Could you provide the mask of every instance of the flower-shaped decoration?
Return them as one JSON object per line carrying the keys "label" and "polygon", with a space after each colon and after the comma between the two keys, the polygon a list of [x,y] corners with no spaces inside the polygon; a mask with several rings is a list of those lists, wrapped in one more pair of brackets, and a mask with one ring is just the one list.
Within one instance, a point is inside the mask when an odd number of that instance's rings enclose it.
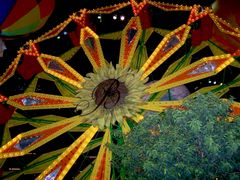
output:
{"label": "flower-shaped decoration", "polygon": [[143,97],[146,86],[147,79],[141,81],[141,73],[140,73],[129,68],[122,68],[118,64],[115,69],[111,63],[105,67],[100,69],[97,73],[89,73],[85,79],[85,82],[82,84],[83,88],[79,90],[77,95],[75,96],[79,98],[76,110],[81,110],[81,115],[85,117],[89,122],[93,122],[97,119],[97,125],[102,129],[105,127],[110,127],[110,124],[115,124],[116,121],[122,124],[123,119],[126,115],[126,117],[131,117],[135,114],[141,110],[136,106],[143,102]]}
{"label": "flower-shaped decoration", "polygon": [[[0,149],[0,159],[15,157],[26,155],[29,162],[34,155],[42,152],[41,145],[52,152],[45,153],[28,163],[18,172],[4,172],[2,179],[16,178],[23,174],[37,174],[37,179],[61,179],[74,175],[76,179],[109,179],[118,177],[111,165],[112,153],[106,144],[113,143],[123,143],[124,140],[120,138],[116,140],[113,136],[115,128],[121,129],[124,135],[129,133],[131,129],[144,118],[144,113],[149,110],[159,112],[169,107],[175,108],[181,106],[182,101],[159,101],[160,97],[164,95],[171,88],[215,75],[234,61],[234,57],[230,54],[225,54],[212,43],[207,41],[196,48],[192,47],[168,67],[160,80],[156,80],[146,85],[148,77],[171,56],[181,49],[188,39],[194,39],[194,34],[190,31],[195,21],[206,17],[210,18],[229,34],[239,40],[239,30],[233,28],[228,24],[214,15],[209,8],[191,7],[148,1],[137,3],[133,1],[91,10],[84,9],[70,16],[67,20],[38,38],[25,44],[18,52],[17,56],[7,70],[0,78],[0,86],[12,76],[16,70],[26,78],[30,78],[36,74],[31,83],[24,93],[11,96],[2,101],[22,111],[16,111],[6,126],[4,133],[3,145]],[[87,24],[88,16],[96,14],[110,14],[129,6],[133,11],[134,15],[128,22],[122,32],[113,34],[97,35]],[[168,11],[191,11],[189,19],[179,27],[172,31],[168,31],[157,28],[150,28],[150,21],[147,20],[150,15],[147,9],[151,7],[157,8]],[[78,28],[69,34],[75,47],[58,57],[43,53],[39,47],[42,42],[56,37],[71,23],[75,23]],[[88,73],[86,77],[69,65],[68,61],[77,53],[80,48],[84,51],[92,66],[94,73]],[[115,59],[105,59],[100,40],[101,38],[120,39],[120,56],[115,66],[111,64]],[[53,115],[28,118],[24,117],[24,110],[36,112],[43,109],[57,109],[63,110],[65,108],[73,108],[77,111],[69,117],[61,117]],[[231,82],[223,86],[217,85],[199,89],[201,93],[211,91],[220,96],[227,92],[230,88],[239,86],[239,76]],[[54,82],[61,95],[51,95],[37,91],[37,84],[40,79]],[[153,32],[160,34],[164,36],[148,57],[146,41]],[[8,128],[24,124],[23,122],[35,127],[33,130],[21,133],[12,139]],[[207,46],[211,49],[213,56],[205,57],[191,63],[191,56]],[[76,138],[70,133],[78,132],[79,137],[72,142],[64,139],[58,140],[55,145],[51,146],[52,140],[67,132],[71,138]],[[239,103],[234,103],[232,115],[237,114],[240,107]],[[71,173],[73,169],[77,170],[78,174]],[[62,144],[68,148],[57,148]],[[5,162],[1,161],[0,165],[4,168]],[[23,61],[19,67],[18,65],[21,58]],[[39,73],[42,69],[44,72]]]}

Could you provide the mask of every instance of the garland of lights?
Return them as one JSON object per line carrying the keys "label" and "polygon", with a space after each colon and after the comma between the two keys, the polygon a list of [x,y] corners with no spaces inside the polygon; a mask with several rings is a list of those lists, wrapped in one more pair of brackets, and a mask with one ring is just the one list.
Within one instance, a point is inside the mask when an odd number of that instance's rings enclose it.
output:
{"label": "garland of lights", "polygon": [[[18,64],[20,60],[21,56],[26,55],[35,56],[39,56],[40,54],[36,48],[36,44],[45,40],[55,37],[72,21],[77,22],[80,26],[85,27],[87,26],[87,20],[88,15],[95,14],[109,14],[113,12],[121,9],[127,6],[131,5],[135,16],[137,16],[146,5],[150,5],[156,7],[165,11],[189,11],[191,12],[188,20],[187,25],[189,25],[202,18],[205,16],[209,16],[213,21],[219,29],[222,32],[238,38],[240,37],[240,31],[238,28],[234,28],[228,23],[214,14],[211,10],[207,8],[200,12],[199,11],[202,7],[198,5],[190,6],[177,5],[146,0],[138,4],[133,0],[126,3],[122,3],[110,6],[95,9],[91,10],[83,9],[76,13],[70,15],[68,19],[43,35],[36,39],[37,40],[27,42],[26,44],[28,48],[21,47],[16,58],[14,59],[12,63],[5,72],[0,78],[0,85],[1,85],[14,75]],[[235,56],[240,56],[238,49],[235,53],[232,54]]]}

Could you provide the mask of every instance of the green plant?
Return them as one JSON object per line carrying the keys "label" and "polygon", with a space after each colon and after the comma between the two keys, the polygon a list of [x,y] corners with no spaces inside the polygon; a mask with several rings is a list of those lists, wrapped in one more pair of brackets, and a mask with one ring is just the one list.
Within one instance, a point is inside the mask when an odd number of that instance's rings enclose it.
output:
{"label": "green plant", "polygon": [[183,109],[168,109],[162,113],[148,113],[145,119],[130,132],[124,139],[124,144],[114,144],[110,146],[113,152],[113,164],[118,171],[128,179],[178,179],[191,178],[210,179],[218,177],[223,178],[239,178],[240,168],[240,121],[239,117],[235,117],[234,121],[230,123],[228,121],[231,101],[222,100],[211,94],[200,95],[192,99],[185,101],[183,105]]}

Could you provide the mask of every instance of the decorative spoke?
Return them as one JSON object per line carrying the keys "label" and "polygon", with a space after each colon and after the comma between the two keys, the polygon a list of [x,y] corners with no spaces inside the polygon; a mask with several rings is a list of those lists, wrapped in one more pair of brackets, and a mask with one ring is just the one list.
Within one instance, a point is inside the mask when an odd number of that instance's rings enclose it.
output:
{"label": "decorative spoke", "polygon": [[129,2],[123,2],[125,3],[121,3],[113,5],[100,8],[97,8],[92,10],[88,10],[88,13],[91,14],[109,14],[113,12],[123,8],[129,5],[131,3]]}
{"label": "decorative spoke", "polygon": [[84,51],[90,61],[90,62],[95,70],[97,70],[102,67],[106,66],[106,63],[103,54],[99,39],[98,35],[93,32],[89,27],[84,27],[86,28],[81,29],[81,34],[80,43],[83,48]]}
{"label": "decorative spoke", "polygon": [[[13,179],[17,179],[20,175],[25,174],[31,174],[40,173],[48,166],[60,155],[67,149],[65,148],[63,148],[58,150],[42,154],[42,155],[30,163],[20,171],[16,174],[16,172],[9,173],[3,174],[2,178],[5,179],[9,179],[9,178]],[[91,141],[90,142],[83,152],[84,153],[89,151],[96,147],[100,146],[103,138],[98,138]],[[84,170],[80,173],[82,177],[84,174]],[[82,179],[77,176],[76,179]],[[91,165],[89,166],[93,168],[93,165],[89,164]]]}
{"label": "decorative spoke", "polygon": [[97,157],[96,160],[92,173],[90,179],[94,179],[101,180],[110,179],[111,169],[111,162],[112,154],[108,147],[107,146],[110,142],[110,133],[109,129],[106,129],[104,137]]}
{"label": "decorative spoke", "polygon": [[138,106],[140,108],[146,110],[161,112],[165,109],[168,108],[180,108],[181,104],[182,106],[182,101],[150,101],[152,102],[148,102]]}
{"label": "decorative spoke", "polygon": [[144,79],[150,74],[174,53],[184,44],[186,40],[189,33],[191,27],[184,24],[175,30],[165,36],[163,40],[160,43],[140,70],[141,72],[142,70],[143,74],[142,79]]}
{"label": "decorative spoke", "polygon": [[171,74],[179,70],[184,67],[185,67],[190,64],[191,59],[191,55],[189,54],[187,54],[181,58],[177,60],[168,67],[168,68],[165,72],[162,77],[163,78],[170,75]]}
{"label": "decorative spoke", "polygon": [[44,144],[58,136],[66,132],[83,122],[81,118],[77,116],[62,121],[45,126],[36,129],[20,134],[14,138],[5,145],[0,148],[0,158],[6,158],[11,157],[22,156],[26,154]]}
{"label": "decorative spoke", "polygon": [[125,135],[129,133],[131,129],[130,128],[126,120],[126,119],[125,117],[121,125],[122,131],[124,135],[125,133]]}
{"label": "decorative spoke", "polygon": [[[3,175],[2,178],[5,179],[9,179],[9,178],[13,179],[17,179],[20,175],[25,174],[32,174],[41,173],[47,167],[59,156],[67,149],[65,148],[63,148],[58,150],[42,154],[42,155],[30,163],[20,171],[16,174],[16,172],[8,173]],[[99,138],[92,140],[84,150],[83,153],[87,152],[101,145],[102,141],[103,138]],[[83,173],[82,171],[81,175]],[[78,179],[78,177],[75,178]],[[92,164],[91,166],[93,166]]]}
{"label": "decorative spoke", "polygon": [[142,33],[142,30],[139,17],[133,17],[128,23],[124,29],[122,33],[121,44],[120,52],[119,63],[121,67],[129,67],[134,54],[136,48],[139,40]]}
{"label": "decorative spoke", "polygon": [[46,179],[57,179],[62,180],[67,173],[78,158],[82,153],[86,147],[97,131],[98,129],[98,127],[91,126],[91,127],[82,134],[71,146],[67,148],[65,152],[60,155],[47,169],[37,177],[37,180]]}
{"label": "decorative spoke", "polygon": [[144,116],[140,114],[137,113],[133,116],[129,118],[131,119],[137,123],[138,123],[144,119]]}
{"label": "decorative spoke", "polygon": [[22,55],[21,53],[19,54],[18,54],[16,58],[15,58],[11,64],[3,74],[4,75],[0,76],[0,86],[4,83],[11,77],[13,76],[17,68],[19,62]]}
{"label": "decorative spoke", "polygon": [[63,149],[61,149],[54,151],[42,154],[42,155],[27,165],[20,171],[7,173],[8,174],[3,174],[2,178],[5,179],[17,179],[23,174],[30,174],[41,173],[46,167],[47,166],[61,154],[65,149],[64,147]]}
{"label": "decorative spoke", "polygon": [[229,87],[232,87],[230,88],[235,87],[239,87],[240,85],[240,75],[238,75],[233,81],[229,83]]}
{"label": "decorative spoke", "polygon": [[41,54],[38,58],[38,60],[44,71],[69,83],[79,88],[83,87],[80,85],[83,81],[84,83],[84,78],[76,71],[72,68],[60,58],[58,57],[48,55],[44,54]]}
{"label": "decorative spoke", "polygon": [[62,23],[58,25],[51,30],[47,32],[43,35],[38,38],[34,41],[36,43],[52,38],[56,36],[69,24],[72,20],[73,19],[69,18]]}
{"label": "decorative spoke", "polygon": [[9,101],[8,99],[7,103],[15,107],[23,110],[42,109],[46,109],[65,108],[71,108],[76,107],[76,103],[78,100],[78,98],[74,98],[59,96],[46,94],[31,92],[28,93],[20,94],[13,96],[9,97]]}
{"label": "decorative spoke", "polygon": [[90,177],[93,167],[95,163],[95,160],[93,161],[85,168],[73,179],[78,180],[90,179]]}
{"label": "decorative spoke", "polygon": [[227,66],[235,60],[230,56],[232,55],[226,54],[228,55],[216,56],[215,56],[204,58],[194,63],[193,63],[187,67],[183,68],[175,73],[172,74],[167,77],[164,78],[149,86],[149,88],[145,92],[152,93],[172,88],[173,87],[191,82],[211,76],[216,74],[226,67]]}
{"label": "decorative spoke", "polygon": [[[221,86],[217,85],[213,86],[204,87],[200,89],[186,97],[187,98],[191,98],[199,94],[203,94],[207,93],[211,91],[213,92],[214,91],[215,95],[217,95],[219,97],[223,96],[223,95],[229,91],[229,87],[227,86],[223,87],[220,89]],[[215,91],[214,90],[216,89],[219,89]]]}
{"label": "decorative spoke", "polygon": [[177,5],[173,4],[166,3],[153,1],[148,1],[149,4],[156,7],[166,11],[190,11],[192,7],[190,6]]}

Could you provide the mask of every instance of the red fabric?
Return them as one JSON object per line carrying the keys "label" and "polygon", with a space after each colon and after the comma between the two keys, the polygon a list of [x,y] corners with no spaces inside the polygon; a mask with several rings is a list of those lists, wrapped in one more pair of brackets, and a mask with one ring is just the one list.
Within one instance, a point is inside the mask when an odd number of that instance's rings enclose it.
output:
{"label": "red fabric", "polygon": [[140,11],[139,15],[141,22],[142,27],[143,29],[147,29],[147,28],[151,27],[151,16],[149,12],[148,7],[146,4],[145,7]]}
{"label": "red fabric", "polygon": [[1,125],[7,123],[7,122],[11,117],[15,110],[15,109],[14,107],[9,105],[5,106],[2,104],[0,104],[0,123]]}
{"label": "red fabric", "polygon": [[79,35],[77,35],[77,34],[74,30],[73,32],[69,32],[68,34],[74,46],[79,46],[80,42],[79,44],[80,38],[79,40]]}
{"label": "red fabric", "polygon": [[55,6],[55,0],[43,0],[39,3],[40,13],[40,18],[43,18],[50,15],[52,12]]}
{"label": "red fabric", "polygon": [[201,35],[201,31],[199,30],[192,30],[192,34],[191,32],[192,36],[192,39],[191,37],[192,42],[192,46],[196,46],[200,45],[200,44],[202,40]]}
{"label": "red fabric", "polygon": [[201,19],[201,24],[200,28],[196,30],[192,30],[191,33],[192,31],[192,46],[195,46],[200,45],[202,41],[204,41],[208,40],[212,37],[213,31],[213,23],[211,19],[207,16]]}
{"label": "red fabric", "polygon": [[79,46],[80,44],[80,31],[81,27],[82,26],[78,25],[76,30],[72,32],[69,32],[68,34],[74,46]]}
{"label": "red fabric", "polygon": [[213,23],[212,19],[208,16],[207,16],[203,18],[202,17],[201,24],[201,29],[200,27],[202,39],[204,41],[208,40],[212,37],[213,29]]}
{"label": "red fabric", "polygon": [[5,29],[6,28],[14,23],[23,16],[27,14],[30,10],[34,8],[37,4],[35,0],[17,0],[16,3],[13,8],[4,22],[1,27],[1,29]]}
{"label": "red fabric", "polygon": [[221,33],[217,34],[214,34],[213,38],[212,38],[215,43],[219,45],[217,46],[220,46],[226,51],[230,53],[234,53],[239,47],[240,46],[234,45],[234,44],[229,37],[225,36],[225,34]]}
{"label": "red fabric", "polygon": [[32,56],[24,55],[23,63],[17,68],[17,71],[25,80],[29,80],[30,79],[35,75],[43,71],[42,67],[41,67],[36,58],[38,57]]}

